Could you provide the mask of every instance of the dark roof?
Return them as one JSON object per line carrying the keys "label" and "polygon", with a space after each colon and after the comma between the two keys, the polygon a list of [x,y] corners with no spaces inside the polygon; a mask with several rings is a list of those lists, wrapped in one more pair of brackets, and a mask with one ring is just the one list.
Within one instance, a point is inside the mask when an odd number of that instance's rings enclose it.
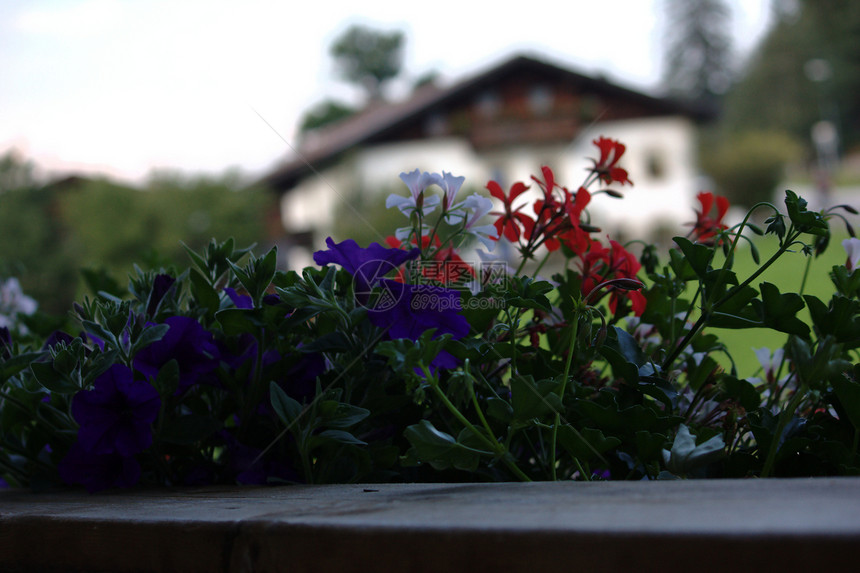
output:
{"label": "dark roof", "polygon": [[522,55],[513,57],[501,64],[446,88],[429,85],[417,90],[408,100],[397,103],[383,103],[372,106],[356,115],[311,133],[299,149],[299,156],[288,161],[263,178],[259,183],[282,192],[294,187],[301,179],[339,159],[345,152],[357,146],[382,141],[422,116],[427,116],[455,101],[467,99],[510,75],[524,72],[562,79],[574,84],[584,91],[599,95],[619,97],[648,108],[653,115],[683,115],[701,121],[711,117],[709,111],[684,102],[652,96],[611,83],[604,78],[587,76],[532,57]]}

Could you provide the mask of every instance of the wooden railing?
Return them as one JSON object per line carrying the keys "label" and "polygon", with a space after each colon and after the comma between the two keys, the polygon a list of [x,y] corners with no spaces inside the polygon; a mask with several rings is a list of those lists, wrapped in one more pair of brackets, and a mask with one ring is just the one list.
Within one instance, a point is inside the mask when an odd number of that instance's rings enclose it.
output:
{"label": "wooden railing", "polygon": [[80,491],[37,493],[9,490],[0,492],[0,571],[220,572],[258,571],[321,572],[363,571],[469,572],[494,571],[634,572],[659,571],[721,572],[860,571],[860,478],[577,483],[408,484],[216,488],[122,491],[90,495]]}

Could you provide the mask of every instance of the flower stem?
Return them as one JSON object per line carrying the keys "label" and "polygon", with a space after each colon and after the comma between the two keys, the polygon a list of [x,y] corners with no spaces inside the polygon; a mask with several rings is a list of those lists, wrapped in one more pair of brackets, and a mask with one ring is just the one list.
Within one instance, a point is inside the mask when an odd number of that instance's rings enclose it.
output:
{"label": "flower stem", "polygon": [[422,370],[431,387],[438,397],[446,407],[455,417],[462,424],[484,443],[497,457],[501,458],[506,465],[520,480],[525,482],[532,481],[516,464],[510,457],[506,449],[499,443],[489,438],[469,421],[451,401],[440,388],[438,382],[426,366],[422,366]]}
{"label": "flower stem", "polygon": [[[576,310],[573,317],[573,323],[571,327],[571,338],[566,359],[559,392],[559,396],[563,404],[564,396],[572,362],[572,358],[575,351],[576,340],[578,336],[578,325],[580,313]],[[556,456],[557,436],[559,427],[561,422],[561,414],[557,410],[551,434],[550,453],[550,464],[551,480],[557,481]]]}

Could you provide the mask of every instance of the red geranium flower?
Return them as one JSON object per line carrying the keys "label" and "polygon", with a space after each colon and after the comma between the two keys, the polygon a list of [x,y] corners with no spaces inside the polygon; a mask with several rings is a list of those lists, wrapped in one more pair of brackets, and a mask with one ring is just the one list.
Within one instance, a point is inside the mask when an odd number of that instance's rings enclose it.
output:
{"label": "red geranium flower", "polygon": [[600,149],[600,156],[599,160],[591,160],[594,162],[593,173],[597,174],[600,180],[607,184],[614,182],[622,184],[634,184],[629,180],[627,170],[617,166],[618,162],[626,149],[626,146],[618,141],[601,136],[592,142]]}
{"label": "red geranium flower", "polygon": [[[697,219],[690,234],[697,241],[704,244],[713,244],[714,237],[721,231],[728,228],[722,221],[730,206],[727,198],[720,196],[715,196],[710,192],[701,192],[696,196],[701,206],[701,211],[696,211],[696,215]],[[709,215],[715,202],[716,202],[717,212],[716,218],[711,218]]]}
{"label": "red geranium flower", "polygon": [[502,202],[505,209],[504,213],[493,212],[490,214],[501,215],[494,223],[499,234],[512,242],[518,241],[522,232],[527,238],[531,237],[535,224],[533,219],[520,211],[524,205],[513,208],[513,201],[529,187],[521,182],[514,183],[507,197],[496,181],[489,181],[486,187],[492,196]]}
{"label": "red geranium flower", "polygon": [[[582,278],[581,291],[583,297],[587,297],[599,285],[608,281],[622,279],[631,279],[638,282],[636,275],[642,266],[634,255],[628,251],[618,242],[610,240],[610,248],[604,247],[599,241],[589,241],[586,252],[580,254],[578,262]],[[629,300],[634,313],[637,317],[644,312],[646,305],[646,298],[639,292],[626,286],[618,288],[622,285],[603,285],[603,292],[597,293],[599,301],[606,293],[610,296],[608,305],[610,312],[615,313],[623,299]]]}

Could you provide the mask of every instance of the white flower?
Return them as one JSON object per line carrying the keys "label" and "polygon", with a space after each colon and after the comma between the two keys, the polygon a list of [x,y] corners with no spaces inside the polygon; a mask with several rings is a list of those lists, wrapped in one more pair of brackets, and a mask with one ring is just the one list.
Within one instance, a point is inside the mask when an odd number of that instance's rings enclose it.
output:
{"label": "white flower", "polygon": [[[29,315],[34,313],[38,306],[37,302],[30,297],[25,295],[17,278],[13,277],[4,281],[0,281],[0,327],[13,328],[16,322],[16,315],[20,314]],[[21,327],[22,332],[27,330]]]}
{"label": "white flower", "polygon": [[778,348],[772,352],[769,348],[763,347],[757,349],[753,347],[753,351],[762,367],[765,376],[765,380],[770,383],[774,382],[776,378],[776,374],[782,363],[784,355],[784,348]]}
{"label": "white flower", "polygon": [[474,193],[463,202],[463,208],[467,210],[471,210],[472,214],[467,219],[464,228],[465,232],[476,237],[486,246],[489,251],[493,251],[496,243],[495,239],[499,237],[497,228],[493,225],[475,225],[493,208],[493,200]]}
{"label": "white flower", "polygon": [[386,201],[386,208],[396,207],[407,216],[411,216],[412,212],[418,209],[420,200],[421,206],[421,211],[424,215],[432,212],[439,203],[439,197],[435,195],[427,196],[423,193],[432,184],[441,185],[442,175],[426,173],[416,169],[410,173],[402,172],[400,177],[410,190],[411,196],[405,197],[395,194],[390,195]]}
{"label": "white flower", "polygon": [[842,241],[842,245],[847,253],[847,257],[846,266],[849,271],[852,271],[858,267],[858,263],[860,263],[860,238],[852,237]]}
{"label": "white flower", "polygon": [[456,210],[458,206],[455,205],[454,202],[456,195],[459,191],[465,179],[463,176],[454,176],[453,174],[443,171],[442,175],[436,183],[441,187],[445,194],[443,201],[443,209],[447,212]]}

